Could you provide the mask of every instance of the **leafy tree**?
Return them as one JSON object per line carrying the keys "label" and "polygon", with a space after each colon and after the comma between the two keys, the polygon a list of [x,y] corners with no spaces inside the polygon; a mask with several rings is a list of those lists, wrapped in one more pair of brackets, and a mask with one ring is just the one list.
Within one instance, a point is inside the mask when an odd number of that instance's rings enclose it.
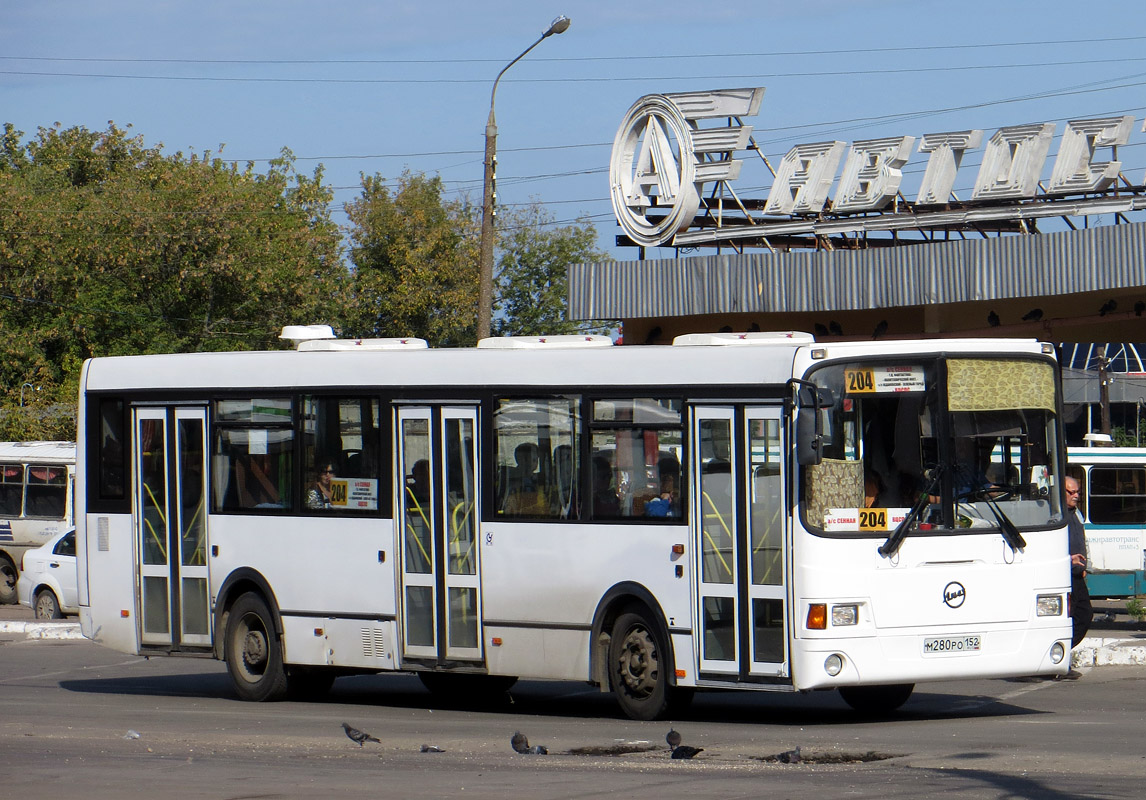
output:
{"label": "leafy tree", "polygon": [[476,337],[476,303],[478,284],[479,211],[466,201],[444,199],[441,178],[405,171],[391,188],[380,175],[362,177],[362,196],[345,206],[350,222],[350,259],[354,268],[353,297],[343,334],[358,337],[391,337],[414,336],[426,339],[433,346],[473,345]]}
{"label": "leafy tree", "polygon": [[597,233],[591,222],[583,219],[574,224],[557,226],[552,216],[537,201],[523,208],[500,214],[500,255],[497,266],[494,335],[550,335],[576,333],[604,333],[611,327],[606,323],[587,323],[567,320],[568,269],[571,264],[604,259],[608,257],[595,248]]}
{"label": "leafy tree", "polygon": [[[331,190],[323,186],[321,167],[310,177],[295,173],[289,150],[260,174],[249,164],[242,168],[210,154],[167,155],[111,123],[106,131],[94,132],[81,128],[42,128],[28,143],[20,145],[23,134],[7,124],[0,139],[0,325],[6,333],[0,342],[0,396],[8,407],[16,406],[20,387],[29,381],[43,388],[35,397],[42,410],[73,404],[82,360],[97,355],[275,347],[280,325],[303,321],[337,321],[345,302],[347,272],[340,258],[340,233],[328,215]],[[11,412],[0,425],[0,436],[28,439],[37,428],[30,413]]]}

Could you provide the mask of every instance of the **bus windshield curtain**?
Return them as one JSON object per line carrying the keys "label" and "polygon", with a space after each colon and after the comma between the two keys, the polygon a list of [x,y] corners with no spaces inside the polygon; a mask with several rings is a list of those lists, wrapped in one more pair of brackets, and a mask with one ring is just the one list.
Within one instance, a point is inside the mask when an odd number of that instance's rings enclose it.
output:
{"label": "bus windshield curtain", "polygon": [[1053,367],[1049,364],[1031,361],[988,359],[952,359],[948,364],[948,403],[950,411],[986,411],[1038,409],[1054,412],[1055,402]]}

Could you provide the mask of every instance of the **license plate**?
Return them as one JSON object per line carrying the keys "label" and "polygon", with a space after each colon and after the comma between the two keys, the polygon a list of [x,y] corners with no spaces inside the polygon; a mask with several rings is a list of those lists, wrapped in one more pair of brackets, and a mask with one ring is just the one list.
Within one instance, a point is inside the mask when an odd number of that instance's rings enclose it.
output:
{"label": "license plate", "polygon": [[923,655],[935,655],[956,654],[977,652],[981,650],[981,635],[967,635],[965,636],[931,637],[926,637],[923,642]]}

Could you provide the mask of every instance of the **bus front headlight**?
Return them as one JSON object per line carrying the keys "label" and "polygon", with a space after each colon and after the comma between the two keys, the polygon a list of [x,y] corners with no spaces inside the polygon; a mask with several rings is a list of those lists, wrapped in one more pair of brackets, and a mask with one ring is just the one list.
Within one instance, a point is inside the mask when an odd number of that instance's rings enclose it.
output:
{"label": "bus front headlight", "polygon": [[1048,616],[1061,616],[1063,612],[1063,599],[1061,594],[1037,595],[1036,608],[1037,616],[1043,617]]}
{"label": "bus front headlight", "polygon": [[853,626],[857,624],[858,618],[858,606],[855,604],[832,605],[832,624],[834,627],[839,626]]}

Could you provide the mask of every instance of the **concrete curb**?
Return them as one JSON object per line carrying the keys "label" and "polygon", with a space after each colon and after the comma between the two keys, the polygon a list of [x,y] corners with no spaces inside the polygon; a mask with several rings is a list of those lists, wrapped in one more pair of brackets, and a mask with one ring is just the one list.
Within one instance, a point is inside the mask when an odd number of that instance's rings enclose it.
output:
{"label": "concrete curb", "polygon": [[1132,665],[1146,665],[1146,639],[1127,639],[1087,637],[1072,651],[1071,662],[1073,667],[1123,666]]}
{"label": "concrete curb", "polygon": [[58,640],[83,638],[79,622],[55,621],[0,621],[0,634],[21,634],[30,639],[47,639]]}

